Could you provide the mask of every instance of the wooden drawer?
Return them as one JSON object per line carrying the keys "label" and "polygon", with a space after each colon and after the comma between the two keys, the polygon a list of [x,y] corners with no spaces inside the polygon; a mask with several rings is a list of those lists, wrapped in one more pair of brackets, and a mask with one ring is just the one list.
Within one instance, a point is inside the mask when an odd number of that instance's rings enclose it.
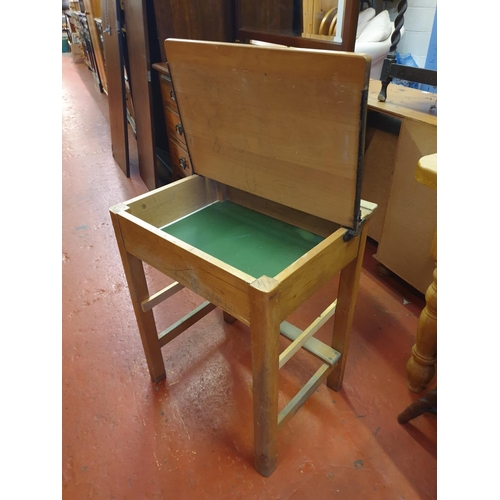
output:
{"label": "wooden drawer", "polygon": [[178,113],[177,102],[176,104],[175,94],[173,89],[171,80],[164,75],[160,75],[160,86],[162,98],[163,105],[168,108],[177,113]]}
{"label": "wooden drawer", "polygon": [[186,143],[185,136],[181,121],[179,115],[171,110],[165,107],[165,116],[167,127],[167,132],[169,139],[173,139],[179,142],[182,147],[187,148]]}
{"label": "wooden drawer", "polygon": [[193,171],[189,155],[176,141],[170,140],[169,143],[170,152],[170,156],[172,164],[172,174],[174,181],[179,179],[193,174]]}

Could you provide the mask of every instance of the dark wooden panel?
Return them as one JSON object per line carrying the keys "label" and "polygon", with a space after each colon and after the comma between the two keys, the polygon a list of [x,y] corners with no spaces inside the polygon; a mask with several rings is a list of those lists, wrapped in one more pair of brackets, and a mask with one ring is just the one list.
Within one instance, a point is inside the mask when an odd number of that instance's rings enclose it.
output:
{"label": "dark wooden panel", "polygon": [[167,60],[163,44],[164,40],[171,37],[215,41],[234,41],[235,22],[234,17],[234,0],[154,0],[157,33],[160,44],[162,62]]}
{"label": "dark wooden panel", "polygon": [[155,169],[155,155],[154,150],[152,110],[151,105],[151,93],[148,78],[148,73],[150,69],[149,50],[146,9],[146,0],[123,0],[124,5],[130,74],[132,100],[134,105],[140,175],[149,190],[157,188]]}
{"label": "dark wooden panel", "polygon": [[108,100],[109,110],[110,128],[113,157],[128,178],[130,174],[127,126],[125,96],[124,76],[123,65],[123,53],[122,40],[116,28],[117,24],[117,14],[119,7],[119,0],[102,0],[103,24],[104,28],[109,26],[110,30],[103,35],[104,43],[104,54],[106,65]]}
{"label": "dark wooden panel", "polygon": [[[284,30],[293,31],[295,0],[239,0],[242,24],[241,28],[253,31],[273,31]],[[297,12],[297,17],[301,18],[301,13]]]}

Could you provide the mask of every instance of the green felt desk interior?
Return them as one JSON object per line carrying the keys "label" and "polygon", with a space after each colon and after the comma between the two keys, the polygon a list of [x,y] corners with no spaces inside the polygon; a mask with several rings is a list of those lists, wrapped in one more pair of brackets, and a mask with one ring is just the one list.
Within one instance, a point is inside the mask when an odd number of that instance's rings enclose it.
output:
{"label": "green felt desk interior", "polygon": [[324,238],[305,230],[226,200],[222,202],[216,202],[162,228],[165,232],[250,275],[257,278],[264,275],[274,277],[300,257],[320,243]]}

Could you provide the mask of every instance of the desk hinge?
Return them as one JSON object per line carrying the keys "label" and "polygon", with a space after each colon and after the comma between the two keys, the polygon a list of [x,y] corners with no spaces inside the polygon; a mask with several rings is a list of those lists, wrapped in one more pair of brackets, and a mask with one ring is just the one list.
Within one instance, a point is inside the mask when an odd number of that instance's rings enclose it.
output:
{"label": "desk hinge", "polygon": [[346,242],[350,241],[351,239],[360,235],[364,223],[364,219],[361,219],[361,217],[359,217],[355,229],[343,226],[341,226],[347,229],[343,236],[343,240]]}

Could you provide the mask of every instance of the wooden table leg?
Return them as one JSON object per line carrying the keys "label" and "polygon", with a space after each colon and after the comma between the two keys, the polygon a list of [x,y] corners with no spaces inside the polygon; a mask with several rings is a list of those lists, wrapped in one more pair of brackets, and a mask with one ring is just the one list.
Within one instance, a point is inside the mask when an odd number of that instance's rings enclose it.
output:
{"label": "wooden table leg", "polygon": [[250,320],[253,384],[254,447],[255,459],[255,468],[262,475],[267,477],[274,471],[277,465],[278,404],[279,347],[279,337],[280,321],[278,307],[279,283],[272,278],[262,277],[251,284],[250,288],[251,308]]}
{"label": "wooden table leg", "polygon": [[135,315],[151,379],[156,383],[160,381],[166,377],[164,362],[161,351],[155,319],[151,310],[143,311],[141,306],[141,302],[149,298],[149,293],[143,265],[141,260],[126,251],[121,233],[120,226],[117,216],[111,211],[111,215],[119,249]]}
{"label": "wooden table leg", "polygon": [[427,386],[435,374],[435,366],[437,359],[437,267],[433,274],[433,281],[426,291],[426,304],[420,316],[416,339],[416,342],[412,349],[412,355],[407,364],[408,386],[411,391],[417,393],[422,392]]}
{"label": "wooden table leg", "polygon": [[341,353],[341,358],[327,378],[327,386],[334,391],[339,391],[342,386],[349,345],[350,337],[359,285],[359,282],[366,242],[369,219],[364,224],[359,239],[359,247],[357,257],[341,271],[340,278],[332,341],[332,348]]}

